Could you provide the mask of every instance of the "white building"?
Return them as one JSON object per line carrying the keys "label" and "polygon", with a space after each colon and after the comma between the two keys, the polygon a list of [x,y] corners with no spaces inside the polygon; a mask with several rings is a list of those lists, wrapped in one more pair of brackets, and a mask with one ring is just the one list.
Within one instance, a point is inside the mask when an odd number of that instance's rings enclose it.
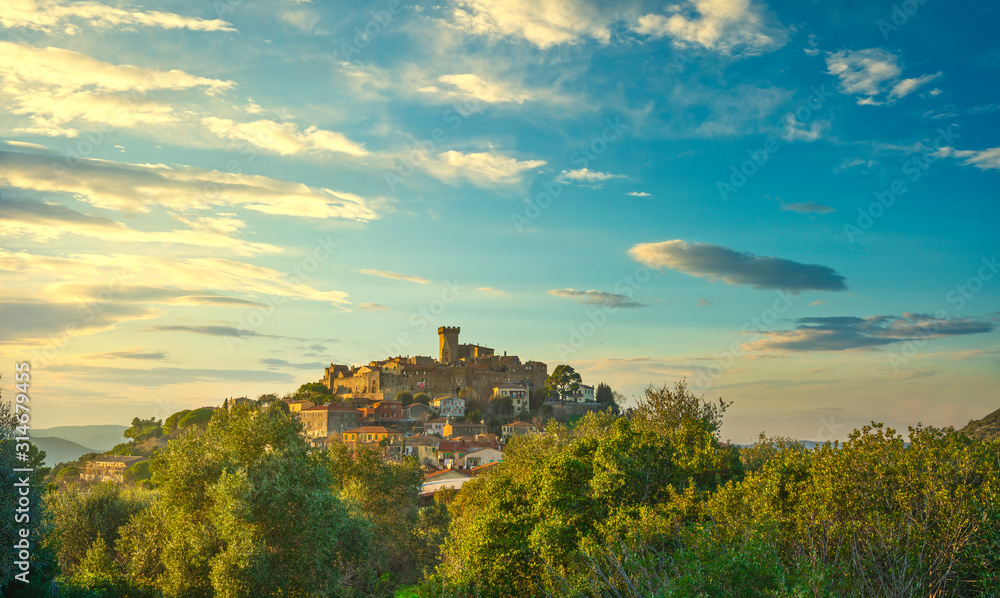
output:
{"label": "white building", "polygon": [[574,392],[566,390],[560,392],[559,399],[565,402],[588,403],[592,403],[596,402],[594,387],[588,385],[580,384],[578,390]]}
{"label": "white building", "polygon": [[448,417],[465,417],[465,400],[454,396],[448,396],[435,399],[432,402],[433,407],[438,411],[439,416]]}

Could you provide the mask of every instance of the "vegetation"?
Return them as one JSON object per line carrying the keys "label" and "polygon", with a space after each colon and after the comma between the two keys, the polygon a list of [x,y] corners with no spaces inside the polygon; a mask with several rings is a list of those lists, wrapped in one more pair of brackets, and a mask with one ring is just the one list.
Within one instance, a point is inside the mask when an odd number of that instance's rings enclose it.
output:
{"label": "vegetation", "polygon": [[[812,450],[791,439],[761,437],[750,447],[729,446],[718,439],[728,403],[698,398],[682,383],[647,390],[626,418],[611,411],[616,394],[604,383],[597,390],[609,410],[587,413],[572,423],[549,420],[544,433],[511,438],[501,463],[456,491],[439,491],[431,502],[418,497],[424,472],[415,461],[385,462],[377,448],[312,450],[302,437],[300,424],[281,402],[260,401],[212,412],[206,422],[197,410],[174,414],[163,421],[135,419],[129,443],[133,448],[161,442],[149,460],[127,469],[124,484],[56,483],[33,503],[42,524],[34,528],[35,577],[30,589],[7,586],[7,595],[195,597],[447,596],[726,597],[817,598],[992,597],[1000,594],[1000,441],[950,429],[912,427],[906,436],[876,423],[854,431],[843,444],[829,443]],[[0,403],[0,438],[7,459],[16,422]],[[470,404],[489,424],[506,405],[499,400]],[[2,533],[13,544],[7,518]],[[58,479],[81,461],[49,477]]]}
{"label": "vegetation", "polygon": [[544,388],[549,396],[557,395],[562,391],[574,392],[578,391],[582,380],[581,376],[570,365],[558,365],[549,376],[545,380]]}

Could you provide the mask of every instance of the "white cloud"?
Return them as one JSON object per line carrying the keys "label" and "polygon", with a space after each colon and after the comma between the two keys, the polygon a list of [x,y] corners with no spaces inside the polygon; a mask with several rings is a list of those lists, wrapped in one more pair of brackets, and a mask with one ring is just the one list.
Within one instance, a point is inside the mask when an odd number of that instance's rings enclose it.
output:
{"label": "white cloud", "polygon": [[485,36],[494,39],[508,37],[523,39],[542,49],[561,44],[575,43],[584,38],[591,38],[606,44],[610,39],[609,18],[601,14],[593,4],[586,0],[571,2],[564,0],[459,0],[452,14],[454,26],[468,33]]}
{"label": "white cloud", "polygon": [[981,150],[956,150],[951,147],[944,147],[939,150],[938,155],[945,157],[953,157],[962,159],[963,164],[973,166],[982,170],[1000,169],[1000,147],[992,148]]}
{"label": "white cloud", "polygon": [[0,151],[0,183],[17,188],[42,192],[65,193],[98,207],[131,213],[147,213],[154,204],[177,209],[199,209],[211,206],[238,206],[267,214],[314,218],[340,218],[363,221],[379,218],[367,200],[355,194],[323,188],[312,188],[300,183],[260,176],[229,173],[179,166],[127,164],[102,160],[82,159],[72,168],[53,169],[53,159],[47,155]]}
{"label": "white cloud", "polygon": [[824,120],[814,120],[806,126],[798,121],[793,114],[788,114],[785,118],[784,127],[781,133],[783,139],[790,142],[799,141],[812,142],[820,139],[823,135],[829,129],[831,125],[830,121]]}
{"label": "white cloud", "polygon": [[130,65],[113,65],[74,51],[51,47],[39,48],[8,42],[0,42],[0,96],[9,102],[13,114],[29,116],[33,126],[25,131],[38,134],[75,136],[79,132],[66,126],[69,122],[80,121],[125,127],[140,125],[171,125],[179,120],[171,105],[148,96],[147,92],[197,90],[210,94],[222,92],[234,86],[232,81],[201,77],[178,70],[162,71]]}
{"label": "white cloud", "polygon": [[61,2],[57,0],[4,0],[3,10],[0,14],[0,28],[26,28],[49,32],[59,29],[62,33],[73,34],[79,32],[79,27],[69,22],[85,22],[92,27],[109,28],[155,27],[166,29],[186,29],[196,31],[236,31],[229,22],[216,19],[209,20],[166,12],[112,7],[98,2],[81,1],[71,2]]}
{"label": "white cloud", "polygon": [[547,162],[540,160],[521,160],[491,151],[465,153],[451,150],[423,160],[423,164],[429,174],[451,185],[463,179],[479,187],[513,186],[520,183],[527,171],[543,166]]}
{"label": "white cloud", "polygon": [[341,133],[318,129],[314,126],[300,132],[293,123],[279,123],[264,119],[246,123],[238,123],[228,119],[213,117],[205,117],[201,121],[207,130],[220,138],[245,141],[258,147],[284,155],[298,154],[307,152],[324,153],[337,153],[360,157],[371,154],[362,145],[351,140]]}
{"label": "white cloud", "polygon": [[[897,83],[890,92],[890,97],[901,98],[927,83],[932,81],[940,77],[943,73],[939,72],[934,74],[913,78],[905,79]],[[931,95],[937,95],[932,89]],[[941,90],[937,90],[939,94]]]}
{"label": "white cloud", "polygon": [[766,25],[763,11],[752,5],[749,0],[692,0],[683,6],[673,5],[669,15],[647,14],[639,18],[633,29],[637,33],[655,38],[670,37],[678,47],[696,46],[726,54],[758,54],[778,48],[785,43],[787,36],[783,30]]}
{"label": "white cloud", "polygon": [[587,168],[572,170],[563,170],[556,178],[556,180],[563,183],[584,184],[600,183],[608,180],[628,178],[624,175],[605,173],[597,171],[592,171]]}
{"label": "white cloud", "polygon": [[[902,73],[898,56],[880,48],[871,48],[854,51],[844,50],[831,54],[827,58],[828,73],[839,78],[841,89],[844,93],[858,95],[858,105],[884,105],[909,94],[925,84],[940,77],[941,72],[913,78],[901,79]],[[885,93],[885,99],[880,100],[875,98]]]}
{"label": "white cloud", "polygon": [[384,271],[372,269],[363,269],[359,272],[366,274],[387,279],[407,281],[425,285],[430,283],[430,280],[420,277],[407,275],[389,271]]}
{"label": "white cloud", "polygon": [[629,196],[646,198],[644,197],[654,197],[649,193],[645,192],[641,192],[633,191],[626,194]]}
{"label": "white cloud", "polygon": [[[450,85],[453,89],[443,92],[449,96],[477,100],[488,104],[509,103],[522,103],[531,99],[530,95],[510,84],[502,84],[489,80],[485,80],[475,74],[460,74],[444,75],[438,78],[438,82]],[[437,87],[427,87],[420,90],[426,92],[442,92]]]}

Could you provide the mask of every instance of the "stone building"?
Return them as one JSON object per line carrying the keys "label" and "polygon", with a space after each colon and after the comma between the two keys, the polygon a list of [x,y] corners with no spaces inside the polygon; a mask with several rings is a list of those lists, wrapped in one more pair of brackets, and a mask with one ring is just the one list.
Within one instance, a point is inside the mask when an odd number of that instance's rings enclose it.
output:
{"label": "stone building", "polygon": [[359,411],[350,405],[323,405],[300,410],[295,414],[303,424],[305,436],[310,439],[325,438],[332,434],[338,434],[357,427],[360,422]]}

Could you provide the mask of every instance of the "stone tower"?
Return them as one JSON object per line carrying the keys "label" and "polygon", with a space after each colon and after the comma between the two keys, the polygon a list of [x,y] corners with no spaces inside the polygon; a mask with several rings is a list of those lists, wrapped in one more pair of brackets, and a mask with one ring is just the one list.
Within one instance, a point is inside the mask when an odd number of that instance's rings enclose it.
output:
{"label": "stone tower", "polygon": [[439,362],[449,364],[458,357],[459,345],[458,338],[459,340],[460,327],[453,327],[443,326],[438,328],[439,338]]}

